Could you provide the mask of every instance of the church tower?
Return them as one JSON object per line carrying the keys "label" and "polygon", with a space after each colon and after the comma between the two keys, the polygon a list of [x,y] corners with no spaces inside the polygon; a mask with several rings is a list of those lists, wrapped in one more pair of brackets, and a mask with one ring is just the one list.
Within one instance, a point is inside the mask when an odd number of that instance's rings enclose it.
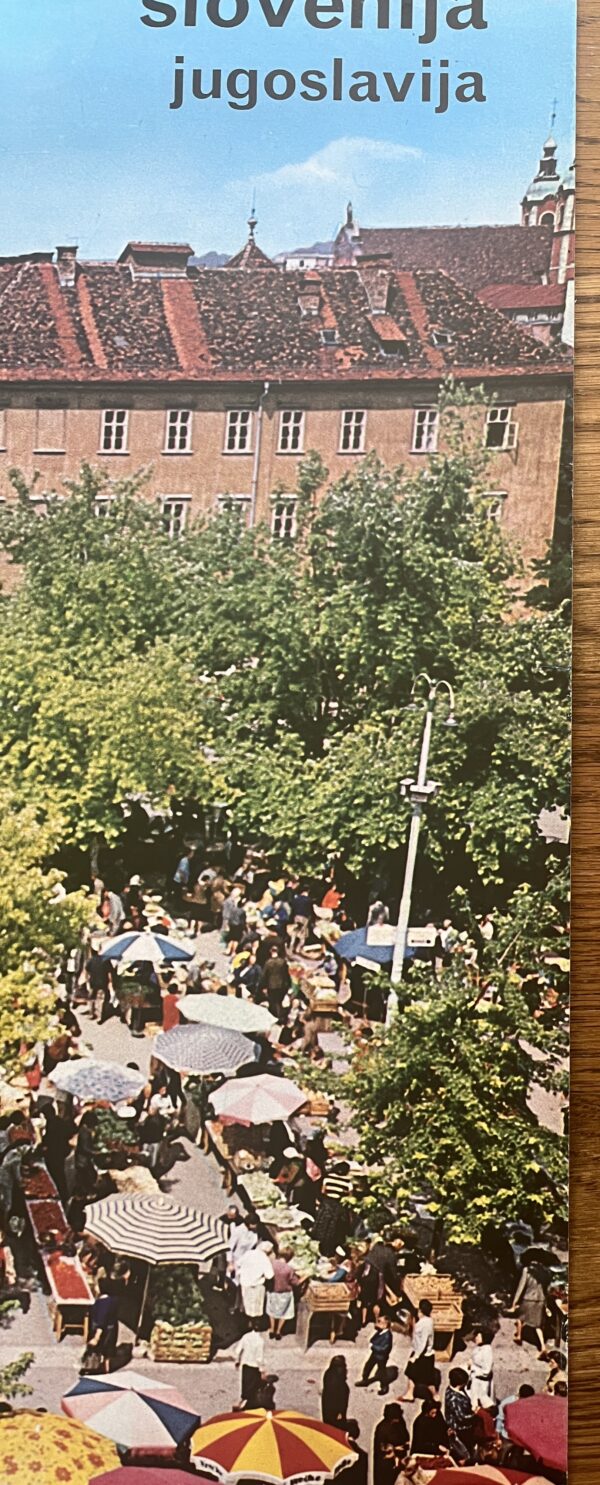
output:
{"label": "church tower", "polygon": [[550,225],[555,228],[558,205],[558,194],[561,183],[557,159],[557,145],[551,133],[544,146],[537,173],[528,188],[522,202],[522,225],[527,226]]}
{"label": "church tower", "polygon": [[575,161],[561,182],[557,196],[557,205],[551,263],[549,276],[551,283],[570,283],[574,280],[575,266]]}

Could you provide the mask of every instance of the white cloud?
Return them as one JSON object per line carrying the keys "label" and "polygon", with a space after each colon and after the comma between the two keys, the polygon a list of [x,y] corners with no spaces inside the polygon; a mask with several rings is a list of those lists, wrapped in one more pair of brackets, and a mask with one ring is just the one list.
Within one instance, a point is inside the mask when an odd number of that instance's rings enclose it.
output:
{"label": "white cloud", "polygon": [[332,141],[302,161],[287,163],[271,171],[261,173],[256,178],[257,187],[293,189],[329,186],[334,186],[344,190],[365,179],[365,171],[370,178],[374,170],[408,159],[421,158],[422,151],[389,140],[355,136],[346,136]]}

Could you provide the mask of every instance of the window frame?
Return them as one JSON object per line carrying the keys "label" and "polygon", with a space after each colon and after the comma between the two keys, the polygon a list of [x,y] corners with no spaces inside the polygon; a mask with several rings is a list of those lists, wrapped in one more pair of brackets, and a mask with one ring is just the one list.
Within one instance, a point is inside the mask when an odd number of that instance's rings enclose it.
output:
{"label": "window frame", "polygon": [[[298,496],[291,494],[284,493],[271,496],[271,512],[270,533],[273,540],[282,541],[293,541],[297,534],[297,524]],[[278,518],[278,507],[285,507],[287,512],[291,512],[291,530],[275,530]],[[286,513],[283,517],[283,525],[285,526],[288,518]]]}
{"label": "window frame", "polygon": [[[123,456],[129,454],[129,433],[130,409],[120,407],[102,408],[100,423],[100,443],[99,454],[106,456]],[[122,428],[122,446],[118,448],[105,446],[106,435],[109,427],[112,428],[113,438],[118,427]],[[123,422],[109,424],[107,419],[120,416]]]}
{"label": "window frame", "polygon": [[[254,430],[253,409],[249,408],[228,408],[226,412],[225,429],[223,453],[229,456],[244,456],[253,453],[253,434]],[[243,426],[247,431],[247,444],[243,447],[239,447],[239,433]],[[228,447],[229,441],[232,430],[237,427],[237,433],[234,447]],[[239,421],[236,425],[232,419],[248,419],[245,423]]]}
{"label": "window frame", "polygon": [[[483,442],[485,450],[493,452],[513,452],[518,448],[519,430],[519,423],[513,419],[514,406],[504,403],[487,408]],[[489,443],[489,429],[499,427],[504,430],[504,436],[502,442]]]}
{"label": "window frame", "polygon": [[[193,408],[168,408],[166,412],[163,454],[170,457],[189,454],[193,452],[192,444],[193,426]],[[169,439],[171,431],[174,431],[177,442],[175,447],[169,447]],[[185,446],[180,446],[179,441],[183,430],[185,434]],[[172,429],[172,419],[175,421]],[[179,420],[186,419],[184,423]]]}
{"label": "window frame", "polygon": [[[342,408],[340,422],[339,444],[338,453],[346,455],[359,455],[364,453],[366,440],[367,420],[367,408]],[[353,447],[343,445],[346,431],[351,434],[358,427],[360,431],[360,437],[359,446]],[[357,425],[353,420],[359,417],[362,421]],[[347,423],[347,419],[352,420]]]}
{"label": "window frame", "polygon": [[252,495],[248,492],[222,492],[217,494],[216,501],[217,510],[219,514],[235,513],[241,518],[246,529],[249,529],[249,525],[252,506]]}
{"label": "window frame", "polygon": [[483,492],[482,497],[487,506],[487,519],[495,524],[501,524],[503,514],[508,496],[508,491],[498,489],[496,490],[487,490]]}
{"label": "window frame", "polygon": [[[277,453],[284,455],[302,454],[304,450],[305,410],[296,408],[285,408],[279,410],[279,417]],[[287,427],[293,439],[296,428],[298,429],[298,442],[296,447],[289,446],[283,448],[282,444],[284,429]],[[285,423],[286,418],[290,420],[288,424]],[[300,419],[296,424],[294,419]]]}
{"label": "window frame", "polygon": [[[192,500],[191,493],[167,493],[159,495],[160,511],[165,536],[170,540],[177,540],[183,535],[186,529]],[[169,529],[167,529],[167,517],[169,513],[168,507],[181,506],[181,513],[183,519],[178,530],[172,529],[173,514],[169,520]]]}
{"label": "window frame", "polygon": [[[425,405],[413,408],[413,425],[412,432],[411,453],[419,455],[437,453],[440,423],[440,415],[439,408],[435,405]],[[420,429],[425,435],[426,441],[419,445],[417,440]],[[433,441],[430,445],[427,440],[431,429],[433,433]],[[425,419],[420,423],[419,418]],[[429,417],[433,413],[433,420]]]}
{"label": "window frame", "polygon": [[[35,439],[33,451],[35,455],[62,455],[66,453],[67,415],[67,408],[49,405],[43,406],[37,406],[35,410]],[[40,422],[42,417],[49,414],[53,418],[60,419],[61,424],[60,433],[60,442],[52,442],[48,439],[44,440],[40,436]]]}

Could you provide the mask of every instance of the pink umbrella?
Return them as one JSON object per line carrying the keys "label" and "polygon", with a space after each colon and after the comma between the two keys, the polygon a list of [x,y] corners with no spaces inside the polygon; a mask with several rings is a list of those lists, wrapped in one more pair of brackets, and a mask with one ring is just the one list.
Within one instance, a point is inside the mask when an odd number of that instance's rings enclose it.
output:
{"label": "pink umbrella", "polygon": [[505,1412],[505,1428],[511,1440],[525,1448],[534,1459],[555,1470],[566,1472],[568,1463],[567,1431],[568,1427],[568,1403],[566,1398],[547,1394],[540,1394],[521,1399],[507,1405]]}
{"label": "pink umbrella", "polygon": [[307,1100],[307,1094],[287,1078],[266,1074],[257,1075],[228,1081],[211,1096],[211,1102],[217,1116],[225,1123],[235,1123],[250,1126],[284,1120],[301,1107]]}
{"label": "pink umbrella", "polygon": [[198,1474],[195,1470],[189,1472],[181,1470],[163,1469],[159,1467],[139,1467],[123,1466],[104,1474],[93,1478],[89,1485],[193,1485],[194,1480],[199,1485],[208,1482],[208,1477]]}

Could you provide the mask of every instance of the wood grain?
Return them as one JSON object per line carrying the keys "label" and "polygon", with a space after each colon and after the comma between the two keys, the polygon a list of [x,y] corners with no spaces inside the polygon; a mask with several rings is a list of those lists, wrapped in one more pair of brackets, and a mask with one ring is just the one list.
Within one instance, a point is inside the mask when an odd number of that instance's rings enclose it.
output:
{"label": "wood grain", "polygon": [[574,780],[573,785],[573,859],[574,927],[571,1200],[572,1242],[571,1389],[571,1485],[597,1485],[600,1480],[600,1247],[600,1011],[597,922],[600,911],[600,172],[600,0],[579,0],[578,121],[577,165],[578,169],[575,540]]}

